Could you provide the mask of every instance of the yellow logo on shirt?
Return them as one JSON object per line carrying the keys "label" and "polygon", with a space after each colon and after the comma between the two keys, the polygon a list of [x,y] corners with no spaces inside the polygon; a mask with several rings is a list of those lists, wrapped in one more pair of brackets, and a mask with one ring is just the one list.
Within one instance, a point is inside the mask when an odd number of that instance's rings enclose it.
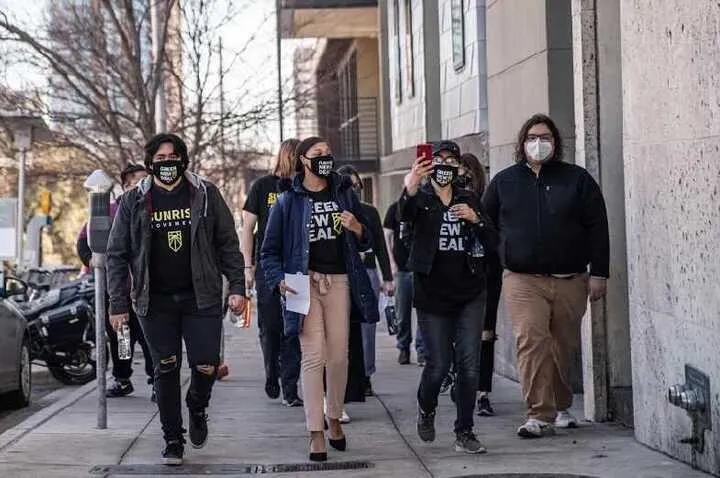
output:
{"label": "yellow logo on shirt", "polygon": [[269,207],[273,205],[276,202],[279,195],[278,193],[272,192],[268,194],[267,199],[267,206]]}
{"label": "yellow logo on shirt", "polygon": [[177,252],[181,249],[183,244],[182,231],[168,231],[167,235],[168,239],[168,246],[172,251]]}
{"label": "yellow logo on shirt", "polygon": [[333,228],[336,234],[340,234],[342,232],[341,213],[337,212],[333,212],[332,214],[333,222]]}

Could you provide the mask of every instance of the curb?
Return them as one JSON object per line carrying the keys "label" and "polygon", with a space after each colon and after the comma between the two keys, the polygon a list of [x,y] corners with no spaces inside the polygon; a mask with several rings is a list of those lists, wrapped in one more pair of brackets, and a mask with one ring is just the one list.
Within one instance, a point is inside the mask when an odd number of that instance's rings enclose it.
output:
{"label": "curb", "polygon": [[96,389],[96,380],[78,388],[60,400],[38,411],[14,427],[0,434],[0,451],[3,451],[16,443],[25,436],[51,419],[83,398]]}

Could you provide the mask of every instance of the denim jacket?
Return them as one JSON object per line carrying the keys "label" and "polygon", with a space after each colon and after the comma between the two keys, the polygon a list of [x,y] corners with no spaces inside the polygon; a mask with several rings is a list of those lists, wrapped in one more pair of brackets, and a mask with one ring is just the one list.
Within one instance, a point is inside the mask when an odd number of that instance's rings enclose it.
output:
{"label": "denim jacket", "polygon": [[[309,273],[311,206],[310,199],[302,185],[302,175],[296,175],[289,190],[282,193],[271,209],[260,254],[260,261],[266,280],[266,286],[275,293],[278,286],[286,274]],[[363,235],[360,241],[353,233],[346,232],[343,236],[345,245],[344,254],[352,301],[361,313],[364,322],[375,323],[379,321],[378,304],[359,252],[368,250],[371,246],[371,236],[367,222],[363,215],[359,200],[351,189],[352,181],[334,173],[329,179],[330,195],[342,211],[350,211],[363,225]],[[284,310],[284,328],[286,336],[298,336],[302,330],[303,314]]]}

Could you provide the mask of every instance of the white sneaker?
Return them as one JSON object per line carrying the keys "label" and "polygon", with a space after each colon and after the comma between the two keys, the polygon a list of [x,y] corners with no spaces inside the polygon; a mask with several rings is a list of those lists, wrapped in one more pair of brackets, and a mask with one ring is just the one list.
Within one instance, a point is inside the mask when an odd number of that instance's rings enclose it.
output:
{"label": "white sneaker", "polygon": [[[348,424],[352,421],[351,420],[349,416],[346,412],[344,408],[340,420],[339,420],[341,424]],[[324,414],[327,418],[327,404],[326,400],[324,400],[323,407]]]}
{"label": "white sneaker", "polygon": [[532,418],[527,420],[527,422],[518,429],[517,434],[523,438],[540,438],[546,436],[550,436],[555,434],[555,427],[553,424]]}
{"label": "white sneaker", "polygon": [[558,411],[558,413],[555,422],[555,427],[561,429],[574,428],[578,428],[578,423],[576,418],[567,411]]}

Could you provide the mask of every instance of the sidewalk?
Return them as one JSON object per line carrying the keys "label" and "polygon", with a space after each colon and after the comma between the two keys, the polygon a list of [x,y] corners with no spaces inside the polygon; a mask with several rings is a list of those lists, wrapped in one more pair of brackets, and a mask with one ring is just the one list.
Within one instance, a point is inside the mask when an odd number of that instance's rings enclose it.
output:
{"label": "sidewalk", "polygon": [[156,408],[150,401],[148,388],[138,373],[135,395],[129,398],[109,400],[108,430],[96,430],[96,397],[93,385],[83,387],[55,407],[42,411],[14,429],[0,435],[0,477],[153,476],[171,474],[190,476],[244,476],[261,473],[269,476],[394,477],[508,476],[513,473],[552,477],[562,473],[605,478],[691,478],[708,476],[635,443],[631,431],[613,425],[585,424],[575,431],[560,431],[557,437],[534,441],[525,441],[515,437],[514,432],[523,418],[518,384],[497,377],[493,397],[498,417],[476,419],[477,434],[490,451],[487,455],[469,456],[460,455],[451,450],[454,413],[449,397],[442,397],[437,422],[438,438],[433,444],[421,443],[415,432],[415,394],[421,368],[398,365],[392,339],[383,331],[378,331],[378,373],[374,379],[374,387],[379,396],[361,404],[349,404],[348,411],[354,422],[345,426],[349,448],[346,454],[329,450],[328,471],[301,472],[307,464],[308,438],[304,428],[302,408],[288,409],[266,398],[263,391],[262,363],[255,329],[247,330],[227,327],[226,358],[231,370],[230,376],[216,385],[210,411],[210,440],[203,450],[186,449],[186,465],[179,470],[158,465],[162,442]]}

